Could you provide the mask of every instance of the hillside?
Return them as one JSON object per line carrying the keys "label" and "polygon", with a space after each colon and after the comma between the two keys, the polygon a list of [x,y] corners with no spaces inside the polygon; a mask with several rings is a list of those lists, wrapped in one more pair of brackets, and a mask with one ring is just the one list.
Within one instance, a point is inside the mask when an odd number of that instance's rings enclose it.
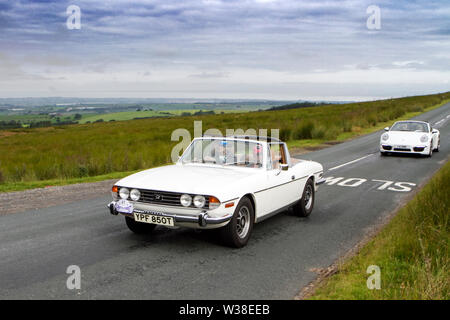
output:
{"label": "hillside", "polygon": [[116,172],[130,171],[157,166],[169,162],[172,147],[179,141],[171,141],[171,133],[178,128],[186,128],[192,133],[195,119],[203,121],[203,131],[209,128],[219,128],[224,134],[226,128],[237,129],[270,129],[280,129],[280,138],[289,142],[290,146],[300,146],[308,144],[318,144],[328,141],[341,140],[368,132],[401,117],[414,115],[450,99],[450,92],[440,94],[346,104],[329,105],[287,110],[195,116],[184,116],[168,118],[133,120],[30,129],[15,129],[7,131],[0,131],[0,186],[18,182],[91,177]]}

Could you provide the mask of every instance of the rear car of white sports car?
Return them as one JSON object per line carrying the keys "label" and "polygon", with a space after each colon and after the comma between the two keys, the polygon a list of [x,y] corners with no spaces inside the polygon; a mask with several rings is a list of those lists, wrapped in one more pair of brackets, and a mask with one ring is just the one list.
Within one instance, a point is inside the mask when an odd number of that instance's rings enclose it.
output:
{"label": "rear car of white sports car", "polygon": [[418,154],[427,156],[431,156],[434,151],[439,151],[440,143],[440,134],[438,130],[431,127],[428,122],[407,120],[409,121],[398,121],[391,127],[384,128],[386,132],[381,135],[380,140],[380,152],[382,156],[389,153],[401,153]]}
{"label": "rear car of white sports car", "polygon": [[298,216],[308,216],[313,208],[317,186],[325,181],[322,177],[323,166],[315,162],[291,159],[286,144],[276,139],[264,137],[203,137],[194,139],[176,164],[146,170],[127,177],[117,182],[112,189],[113,201],[108,206],[112,215],[120,214],[125,216],[127,226],[135,233],[147,233],[152,231],[156,225],[162,225],[170,228],[185,227],[200,229],[218,229],[226,243],[235,247],[242,247],[247,243],[254,224],[288,208],[293,206]]}

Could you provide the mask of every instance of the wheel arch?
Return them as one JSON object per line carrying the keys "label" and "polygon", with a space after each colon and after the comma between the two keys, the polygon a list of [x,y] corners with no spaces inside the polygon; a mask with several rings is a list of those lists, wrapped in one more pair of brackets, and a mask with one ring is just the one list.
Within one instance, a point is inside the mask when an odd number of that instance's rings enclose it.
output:
{"label": "wheel arch", "polygon": [[257,211],[256,200],[254,194],[250,193],[247,193],[240,198],[239,203],[242,199],[247,198],[250,200],[250,201],[253,207],[254,213],[254,222],[256,222],[257,218]]}

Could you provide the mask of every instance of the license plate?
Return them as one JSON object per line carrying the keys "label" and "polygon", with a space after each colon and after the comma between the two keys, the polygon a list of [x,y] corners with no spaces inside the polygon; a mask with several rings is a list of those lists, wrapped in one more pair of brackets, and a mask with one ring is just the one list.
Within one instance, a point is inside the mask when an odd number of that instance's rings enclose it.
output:
{"label": "license plate", "polygon": [[126,214],[131,214],[133,211],[133,204],[127,200],[121,199],[116,203],[115,207],[116,211]]}
{"label": "license plate", "polygon": [[172,217],[168,217],[156,215],[141,213],[136,213],[135,211],[134,215],[135,221],[146,223],[156,224],[159,225],[174,226],[174,220]]}
{"label": "license plate", "polygon": [[409,147],[410,146],[402,145],[398,145],[397,148],[408,149]]}

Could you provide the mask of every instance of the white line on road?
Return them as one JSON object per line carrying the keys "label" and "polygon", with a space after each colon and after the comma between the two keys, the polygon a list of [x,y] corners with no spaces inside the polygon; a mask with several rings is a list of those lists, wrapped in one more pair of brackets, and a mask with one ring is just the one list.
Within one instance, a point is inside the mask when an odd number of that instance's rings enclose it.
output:
{"label": "white line on road", "polygon": [[347,165],[357,162],[366,158],[373,155],[374,154],[370,154],[365,156],[345,163],[329,169],[328,171],[332,171],[340,168]]}
{"label": "white line on road", "polygon": [[447,119],[445,118],[443,119],[442,119],[435,123],[435,125],[437,125],[445,121]]}

